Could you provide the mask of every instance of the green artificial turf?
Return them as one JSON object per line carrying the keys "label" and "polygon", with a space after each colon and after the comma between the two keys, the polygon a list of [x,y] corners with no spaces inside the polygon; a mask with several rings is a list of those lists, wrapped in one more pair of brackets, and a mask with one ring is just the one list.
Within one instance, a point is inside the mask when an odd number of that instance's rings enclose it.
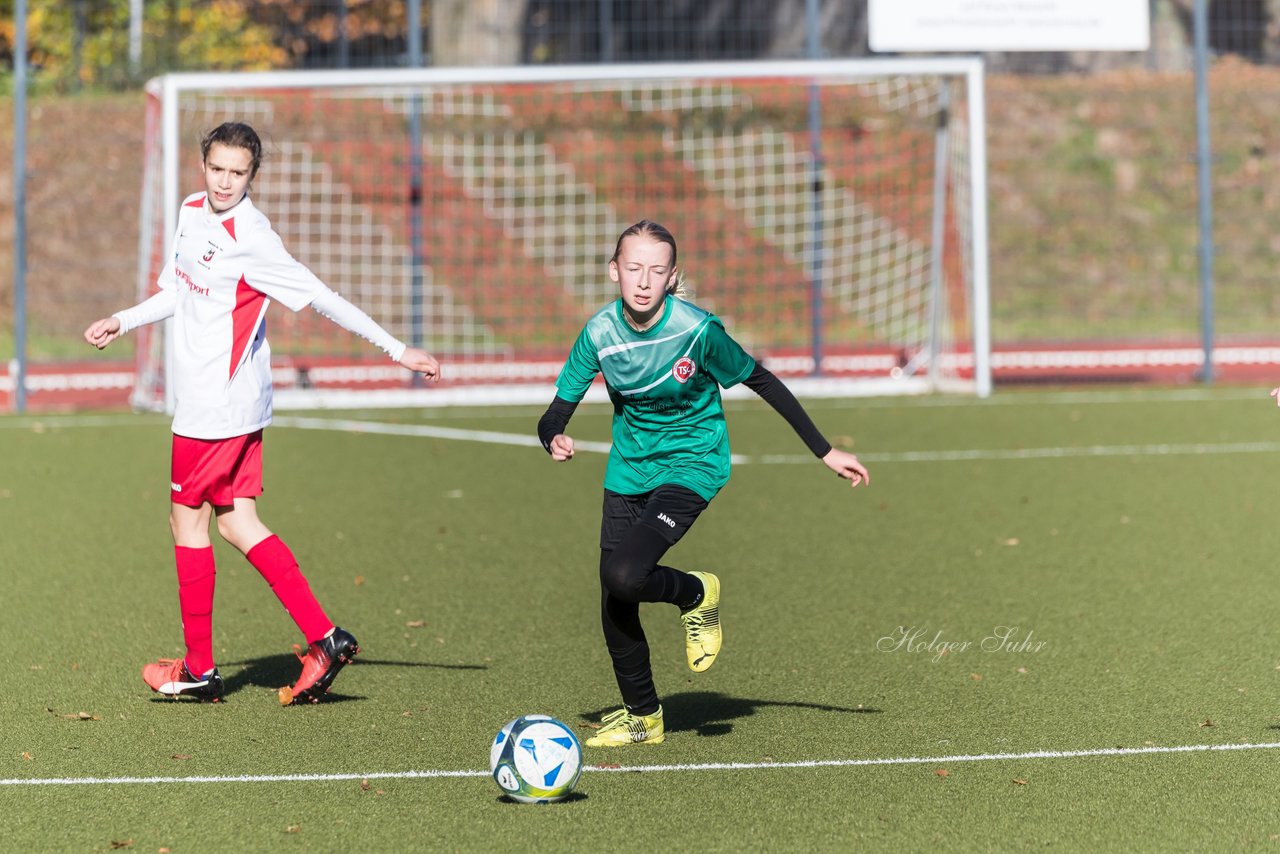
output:
{"label": "green artificial turf", "polygon": [[[229,696],[216,706],[158,700],[137,676],[142,662],[182,652],[167,510],[168,430],[163,418],[122,415],[0,419],[0,575],[7,654],[0,660],[0,807],[6,819],[0,850],[593,851],[641,846],[654,850],[1120,850],[1219,849],[1280,839],[1270,792],[1280,748],[1220,749],[1280,742],[1280,650],[1273,494],[1280,471],[1280,414],[1262,389],[1000,393],[987,402],[947,398],[807,402],[828,438],[859,453],[872,471],[871,486],[852,490],[811,458],[784,422],[760,402],[730,402],[728,420],[739,463],[729,485],[665,563],[718,572],[724,585],[725,651],[709,673],[688,673],[675,609],[643,606],[668,728],[666,744],[586,753],[587,767],[571,800],[541,807],[509,803],[483,774],[493,733],[516,714],[546,712],[582,733],[619,701],[598,627],[597,536],[603,456],[588,452],[557,466],[538,448],[481,440],[493,433],[530,438],[540,409],[328,412],[320,417],[489,432],[475,441],[294,428],[287,412],[268,430],[262,518],[290,544],[331,617],[358,635],[364,651],[321,706],[280,708],[274,691],[297,676],[296,630],[251,566],[219,542],[214,644]],[[607,441],[608,411],[584,406],[569,430],[579,441]]]}

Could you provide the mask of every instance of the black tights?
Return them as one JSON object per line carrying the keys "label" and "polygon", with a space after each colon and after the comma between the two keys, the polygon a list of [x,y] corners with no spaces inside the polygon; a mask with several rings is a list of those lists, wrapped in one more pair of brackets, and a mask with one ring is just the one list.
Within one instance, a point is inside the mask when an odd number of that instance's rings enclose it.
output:
{"label": "black tights", "polygon": [[624,703],[633,714],[650,715],[658,709],[659,702],[652,675],[649,648],[639,617],[639,603],[644,602],[668,602],[683,608],[691,607],[702,593],[701,581],[687,573],[657,563],[671,546],[663,535],[647,524],[634,524],[613,550],[602,550],[600,562],[602,628]]}

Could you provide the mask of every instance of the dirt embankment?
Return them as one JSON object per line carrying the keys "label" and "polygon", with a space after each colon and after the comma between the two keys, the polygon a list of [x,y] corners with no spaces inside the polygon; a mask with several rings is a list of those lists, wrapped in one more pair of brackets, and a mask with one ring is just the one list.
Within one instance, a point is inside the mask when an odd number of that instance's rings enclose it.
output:
{"label": "dirt embankment", "polygon": [[[141,92],[124,95],[47,99],[29,97],[27,115],[27,285],[28,331],[31,355],[65,356],[86,322],[132,303],[137,286],[138,222],[143,160],[144,98]],[[0,103],[5,118],[0,121],[0,337],[8,339],[13,327],[14,253],[14,103],[6,97]]]}

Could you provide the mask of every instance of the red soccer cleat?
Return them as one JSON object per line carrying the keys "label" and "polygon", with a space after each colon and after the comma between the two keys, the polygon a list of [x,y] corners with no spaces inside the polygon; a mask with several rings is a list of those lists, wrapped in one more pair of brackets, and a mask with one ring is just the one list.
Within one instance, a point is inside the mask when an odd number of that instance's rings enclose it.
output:
{"label": "red soccer cleat", "polygon": [[279,689],[278,697],[282,705],[286,706],[299,702],[317,703],[328,691],[338,672],[358,654],[360,649],[353,635],[336,626],[329,636],[310,644],[305,655],[301,651],[301,645],[294,645],[295,652],[302,663],[302,672],[296,684],[292,687],[286,686]]}
{"label": "red soccer cleat", "polygon": [[161,659],[156,662],[144,665],[142,669],[142,679],[155,692],[175,699],[180,696],[189,696],[205,702],[219,702],[224,694],[224,683],[216,667],[202,676],[193,676],[187,668],[183,659]]}

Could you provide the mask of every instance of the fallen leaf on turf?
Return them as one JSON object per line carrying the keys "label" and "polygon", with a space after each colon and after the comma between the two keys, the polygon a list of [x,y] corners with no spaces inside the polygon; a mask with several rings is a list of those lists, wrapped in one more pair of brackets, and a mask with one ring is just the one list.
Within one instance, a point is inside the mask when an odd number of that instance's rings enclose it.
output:
{"label": "fallen leaf on turf", "polygon": [[365,577],[361,575],[354,578],[354,586],[362,586],[365,582]]}
{"label": "fallen leaf on turf", "polygon": [[385,794],[385,790],[379,789],[375,790],[375,794],[380,796]]}
{"label": "fallen leaf on turf", "polygon": [[1019,545],[1019,538],[1009,538],[1002,541],[1002,544],[1008,546],[1015,546]]}
{"label": "fallen leaf on turf", "polygon": [[602,724],[598,723],[582,722],[578,725],[583,728],[589,728],[598,730],[602,728]]}
{"label": "fallen leaf on turf", "polygon": [[1199,728],[1213,727],[1216,725],[1209,719],[1207,717],[1204,721],[1199,724]]}
{"label": "fallen leaf on turf", "polygon": [[192,755],[186,754],[172,754],[171,759],[183,761],[193,759]]}
{"label": "fallen leaf on turf", "polygon": [[71,670],[74,671],[78,671],[81,669],[81,665],[78,663],[73,663],[71,666]]}
{"label": "fallen leaf on turf", "polygon": [[70,720],[92,721],[100,720],[99,716],[82,711],[74,714],[68,714],[61,716],[65,719]]}
{"label": "fallen leaf on turf", "polygon": [[301,829],[300,825],[290,825],[286,827],[285,832],[290,834],[294,834],[299,833]]}
{"label": "fallen leaf on turf", "polygon": [[975,673],[971,673],[970,678],[974,681],[982,681],[983,677],[981,674]]}
{"label": "fallen leaf on turf", "polygon": [[371,785],[367,779],[363,779],[360,784],[360,789],[363,791],[367,791],[371,789]]}
{"label": "fallen leaf on turf", "polygon": [[411,713],[413,712],[408,710],[404,712],[403,711],[402,716],[407,717],[411,717],[413,713]]}
{"label": "fallen leaf on turf", "polygon": [[406,623],[406,627],[413,628],[422,628],[426,626],[425,620],[411,620]]}
{"label": "fallen leaf on turf", "polygon": [[110,847],[114,849],[131,848],[134,844],[134,839],[128,839],[126,840],[114,840],[110,842]]}
{"label": "fallen leaf on turf", "polygon": [[21,754],[21,758],[25,761],[33,761],[33,757],[31,753],[27,751],[25,751]]}
{"label": "fallen leaf on turf", "polygon": [[935,775],[944,778],[949,776],[949,771],[944,768],[940,768],[935,771]]}
{"label": "fallen leaf on turf", "polygon": [[1022,779],[1014,778],[1013,780],[1014,784],[1018,785],[1023,786],[1027,785],[1027,781]]}

